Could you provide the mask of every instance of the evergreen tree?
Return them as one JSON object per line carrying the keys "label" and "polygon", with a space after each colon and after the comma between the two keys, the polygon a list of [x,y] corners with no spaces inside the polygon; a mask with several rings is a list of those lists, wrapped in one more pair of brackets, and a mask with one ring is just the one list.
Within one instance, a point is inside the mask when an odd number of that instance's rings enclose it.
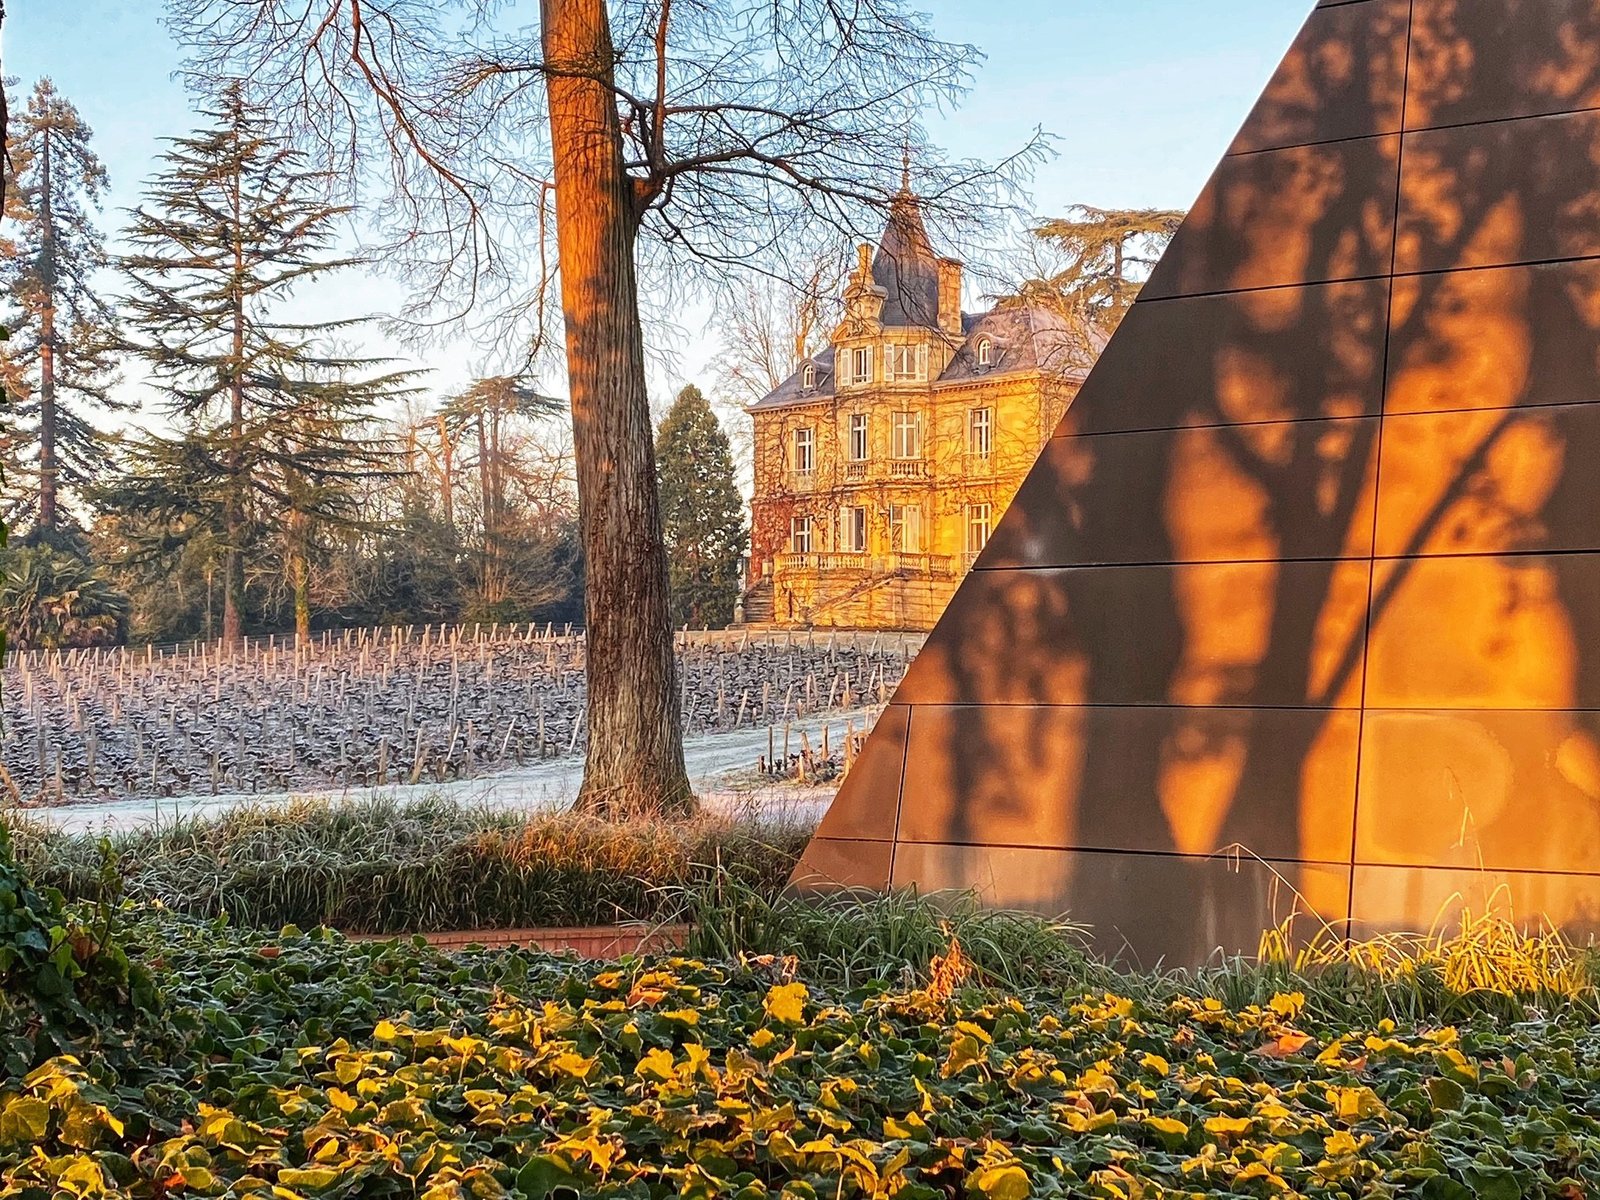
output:
{"label": "evergreen tree", "polygon": [[111,400],[115,324],[109,307],[97,293],[93,275],[107,262],[103,236],[92,218],[108,184],[106,171],[91,147],[92,133],[71,103],[42,78],[11,124],[7,146],[12,175],[6,190],[6,214],[18,233],[6,246],[1,284],[9,310],[7,322],[12,331],[2,358],[6,389],[14,403],[16,445],[35,447],[36,461],[26,468],[38,482],[35,532],[40,541],[62,544],[67,540],[61,497],[63,488],[82,488],[102,478],[107,460],[103,440],[89,420],[90,410],[128,407]]}
{"label": "evergreen tree", "polygon": [[729,625],[740,591],[740,561],[747,544],[744,506],[735,482],[735,470],[730,444],[705,396],[692,384],[681,391],[660,426],[655,444],[673,612],[676,623],[719,628]]}
{"label": "evergreen tree", "polygon": [[446,444],[470,436],[476,447],[475,459],[470,465],[476,467],[482,539],[479,560],[479,610],[485,615],[507,619],[518,610],[513,601],[518,543],[522,523],[516,519],[512,490],[519,470],[509,441],[510,427],[517,420],[548,417],[563,410],[561,401],[539,394],[527,381],[510,375],[479,379],[463,392],[448,399],[439,413],[441,437]]}
{"label": "evergreen tree", "polygon": [[1185,215],[1182,211],[1148,209],[1132,210],[1106,210],[1084,205],[1071,206],[1066,217],[1046,221],[1033,231],[1054,259],[1042,276],[1025,283],[1021,293],[1025,300],[1052,303],[1067,310],[1069,316],[1094,322],[1109,333],[1115,329],[1135,300],[1149,272],[1175,234]]}
{"label": "evergreen tree", "polygon": [[146,361],[180,432],[175,436],[149,435],[132,445],[132,471],[118,492],[122,505],[139,505],[165,539],[177,533],[217,540],[223,551],[223,639],[237,639],[243,633],[247,554],[276,544],[293,591],[297,633],[309,633],[311,563],[317,531],[360,523],[351,490],[360,480],[397,469],[394,450],[363,432],[377,402],[411,392],[411,373],[390,369],[385,360],[344,354],[330,343],[363,319],[308,325],[283,319],[280,305],[294,291],[360,261],[334,254],[337,221],[349,210],[326,201],[326,178],[305,168],[301,155],[282,144],[266,117],[243,102],[238,86],[227,86],[206,111],[211,125],[172,142],[127,235],[134,251],[121,262],[131,287],[124,305],[137,353]]}

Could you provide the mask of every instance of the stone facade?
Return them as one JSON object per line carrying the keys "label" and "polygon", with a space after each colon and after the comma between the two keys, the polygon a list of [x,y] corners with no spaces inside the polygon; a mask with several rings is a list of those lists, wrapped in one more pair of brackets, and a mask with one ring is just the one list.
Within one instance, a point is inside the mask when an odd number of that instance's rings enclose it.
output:
{"label": "stone facade", "polygon": [[844,297],[844,315],[824,351],[806,362],[776,391],[751,407],[755,452],[751,569],[742,611],[749,624],[873,629],[931,629],[1067,408],[1099,343],[1046,309],[1017,306],[974,315],[960,310],[962,264],[934,254],[916,197],[902,190],[877,251],[865,245]]}

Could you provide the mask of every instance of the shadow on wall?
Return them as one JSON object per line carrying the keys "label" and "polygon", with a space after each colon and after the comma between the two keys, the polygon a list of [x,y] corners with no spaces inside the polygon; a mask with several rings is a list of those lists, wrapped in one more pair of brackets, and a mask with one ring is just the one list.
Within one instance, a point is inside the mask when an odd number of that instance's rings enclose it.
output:
{"label": "shadow on wall", "polygon": [[[1406,0],[1320,9],[1052,441],[895,699],[911,708],[893,882],[991,889],[1000,903],[1070,913],[1146,954],[1191,960],[1217,944],[1246,949],[1300,897],[1323,921],[1360,930],[1428,923],[1453,901],[1510,881],[1520,916],[1540,910],[1579,934],[1598,931],[1600,832],[1600,534],[1600,260],[1600,161],[1600,111],[1508,121],[1600,103],[1600,11],[1592,2],[1418,0],[1404,88]],[[1207,857],[1237,843],[1270,865]],[[1397,136],[1402,100],[1409,126],[1453,125]]]}

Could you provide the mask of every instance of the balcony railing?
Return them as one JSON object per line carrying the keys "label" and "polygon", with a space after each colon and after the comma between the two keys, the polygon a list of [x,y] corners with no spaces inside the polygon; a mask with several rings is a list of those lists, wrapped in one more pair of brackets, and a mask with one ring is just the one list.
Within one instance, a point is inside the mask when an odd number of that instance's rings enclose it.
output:
{"label": "balcony railing", "polygon": [[956,560],[946,555],[898,552],[883,555],[846,553],[791,553],[778,556],[778,570],[783,573],[813,573],[842,571],[856,573],[868,573],[885,576],[901,572],[924,575],[943,576],[953,574],[956,568]]}
{"label": "balcony railing", "polygon": [[900,479],[926,479],[929,474],[929,465],[924,459],[895,459],[890,461],[889,472],[891,478]]}
{"label": "balcony railing", "polygon": [[815,472],[811,470],[802,470],[794,469],[789,472],[790,490],[795,491],[814,491],[816,479]]}
{"label": "balcony railing", "polygon": [[845,466],[845,478],[849,481],[857,481],[867,479],[869,471],[869,462],[865,460],[847,462]]}
{"label": "balcony railing", "polygon": [[847,570],[862,571],[869,568],[871,560],[867,554],[847,553],[792,553],[779,556],[778,563],[781,572],[805,572]]}

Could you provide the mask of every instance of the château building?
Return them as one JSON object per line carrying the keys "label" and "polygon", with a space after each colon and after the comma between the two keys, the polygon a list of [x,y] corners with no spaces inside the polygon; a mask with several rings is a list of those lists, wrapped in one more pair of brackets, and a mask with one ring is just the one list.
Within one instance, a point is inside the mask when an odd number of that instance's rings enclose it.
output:
{"label": "ch\u00e2teau building", "polygon": [[1048,307],[1006,304],[978,314],[962,312],[962,262],[935,254],[917,197],[902,188],[877,249],[865,244],[842,298],[844,315],[825,348],[749,411],[754,421],[754,484],[750,573],[741,607],[746,624],[853,628],[927,629],[937,619],[1075,395],[1103,341]]}

